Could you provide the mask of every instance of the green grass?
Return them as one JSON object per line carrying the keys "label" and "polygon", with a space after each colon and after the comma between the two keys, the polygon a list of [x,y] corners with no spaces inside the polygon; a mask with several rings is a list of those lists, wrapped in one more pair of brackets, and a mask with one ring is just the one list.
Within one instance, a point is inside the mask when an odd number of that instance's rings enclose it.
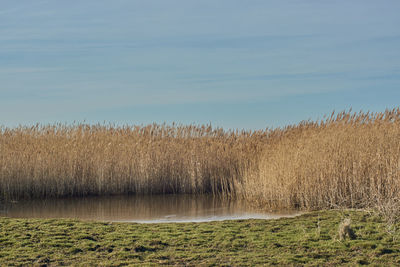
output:
{"label": "green grass", "polygon": [[[360,265],[365,264],[386,265],[400,265],[400,235],[395,231],[391,231],[380,217],[362,211],[320,211],[306,214],[298,217],[275,220],[250,220],[196,223],[142,224],[128,223],[108,223],[58,219],[20,219],[0,218],[0,265],[96,265],[117,266],[141,264],[156,265],[160,264],[177,265],[256,265],[261,264],[298,265]],[[351,226],[357,237],[353,240],[348,239],[340,240],[338,234],[339,224],[346,218],[352,218]]]}

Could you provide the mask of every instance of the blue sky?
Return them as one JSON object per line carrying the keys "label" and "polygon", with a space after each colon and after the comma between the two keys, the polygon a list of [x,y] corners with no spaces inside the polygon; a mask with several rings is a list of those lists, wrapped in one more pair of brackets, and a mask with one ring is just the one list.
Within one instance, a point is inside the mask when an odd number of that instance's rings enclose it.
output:
{"label": "blue sky", "polygon": [[346,109],[380,111],[400,105],[400,1],[342,1],[298,0],[294,1],[180,0],[137,1],[131,0],[87,0],[83,1],[23,0],[0,0],[0,124],[12,127],[21,124],[85,121],[91,123],[102,122],[122,124],[145,124],[155,122],[206,123],[227,128],[259,129],[282,126],[310,118],[317,119],[335,110],[340,111]]}

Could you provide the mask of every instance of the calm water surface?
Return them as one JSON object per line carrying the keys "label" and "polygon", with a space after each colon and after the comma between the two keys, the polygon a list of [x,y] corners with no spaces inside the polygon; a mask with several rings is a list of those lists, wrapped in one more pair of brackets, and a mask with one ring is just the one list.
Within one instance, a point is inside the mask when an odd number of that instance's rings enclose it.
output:
{"label": "calm water surface", "polygon": [[283,217],[291,217],[300,214],[296,212],[290,212],[268,213],[252,208],[242,201],[236,200],[231,200],[205,195],[134,195],[132,196],[114,196],[38,200],[0,203],[0,216],[19,218],[73,218],[87,220],[92,220],[122,222],[137,222],[148,223],[171,222],[199,222],[225,220],[257,218],[260,219],[271,219]]}

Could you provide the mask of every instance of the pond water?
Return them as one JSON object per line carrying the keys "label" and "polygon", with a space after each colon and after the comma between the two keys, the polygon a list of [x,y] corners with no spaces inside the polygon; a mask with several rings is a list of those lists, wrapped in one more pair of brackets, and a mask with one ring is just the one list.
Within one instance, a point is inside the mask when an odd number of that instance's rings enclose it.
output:
{"label": "pond water", "polygon": [[87,220],[107,221],[116,222],[132,222],[149,223],[172,222],[200,222],[224,220],[247,219],[253,218],[260,219],[273,219],[283,217],[292,217],[300,214],[296,212],[288,212],[268,213],[252,208],[243,201],[237,200],[230,200],[218,197],[207,195],[133,195],[131,196],[113,196],[37,200],[0,203],[0,216],[19,218],[73,218]]}

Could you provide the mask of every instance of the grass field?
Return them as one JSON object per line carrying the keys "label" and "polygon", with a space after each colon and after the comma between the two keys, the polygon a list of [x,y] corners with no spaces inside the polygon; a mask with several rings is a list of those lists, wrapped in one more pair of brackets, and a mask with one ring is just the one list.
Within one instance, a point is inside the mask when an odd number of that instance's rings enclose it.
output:
{"label": "grass field", "polygon": [[[51,219],[18,219],[0,218],[0,265],[83,265],[121,266],[130,264],[207,265],[222,265],[253,266],[258,264],[301,265],[359,265],[368,264],[393,266],[400,264],[400,236],[398,231],[394,231],[400,224],[394,224],[389,228],[387,223],[373,213],[357,211],[338,211],[332,210],[308,213],[298,217],[273,220],[253,220],[200,223],[141,224],[119,223],[86,222],[73,220]],[[350,226],[355,235],[352,240],[348,237],[341,239],[339,230],[341,222],[351,218]]]}

